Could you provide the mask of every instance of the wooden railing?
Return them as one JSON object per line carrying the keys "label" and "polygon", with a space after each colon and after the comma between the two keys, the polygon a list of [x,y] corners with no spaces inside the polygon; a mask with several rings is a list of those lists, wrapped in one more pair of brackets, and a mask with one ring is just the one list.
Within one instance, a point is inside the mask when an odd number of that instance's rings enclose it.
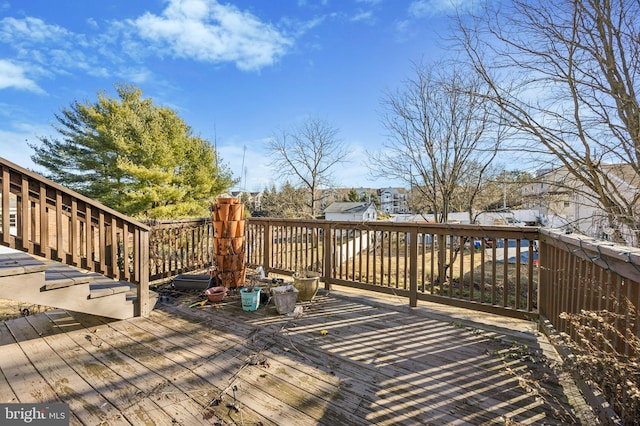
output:
{"label": "wooden railing", "polygon": [[211,218],[168,221],[152,221],[147,223],[151,226],[149,259],[150,271],[150,281],[156,281],[172,277],[187,272],[205,270],[214,265],[213,235],[214,231]]}
{"label": "wooden railing", "polygon": [[540,233],[540,297],[539,312],[558,331],[570,337],[575,342],[584,342],[600,350],[613,351],[624,356],[636,356],[640,341],[640,323],[638,317],[640,305],[640,249],[617,245],[574,234],[568,234],[542,229]]}
{"label": "wooden railing", "polygon": [[418,300],[432,301],[523,318],[535,318],[537,314],[537,263],[535,248],[539,229],[532,227],[520,227],[401,223],[316,221],[252,218],[248,222],[246,248],[248,264],[262,266],[267,273],[291,274],[304,270],[319,274],[327,287],[334,284],[407,297],[411,306],[416,306]]}
{"label": "wooden railing", "polygon": [[0,244],[42,257],[100,273],[111,278],[128,281],[137,285],[138,314],[144,316],[149,315],[149,227],[79,194],[18,166],[0,157],[1,208],[0,213]]}

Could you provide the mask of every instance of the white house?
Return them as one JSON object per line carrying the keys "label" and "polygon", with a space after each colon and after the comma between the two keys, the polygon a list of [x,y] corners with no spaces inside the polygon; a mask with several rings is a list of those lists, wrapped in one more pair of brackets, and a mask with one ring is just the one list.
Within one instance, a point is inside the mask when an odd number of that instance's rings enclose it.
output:
{"label": "white house", "polygon": [[334,202],[327,207],[324,212],[326,220],[343,221],[355,221],[359,222],[368,221],[377,221],[377,211],[373,203],[363,202]]}
{"label": "white house", "polygon": [[[555,228],[563,228],[599,239],[607,239],[609,234],[613,233],[608,214],[600,206],[595,196],[588,190],[564,167],[546,171],[538,174],[536,181],[522,188],[523,207],[538,210],[541,217],[546,220],[545,226]],[[640,191],[640,178],[630,165],[610,164],[604,164],[600,167],[617,188],[609,194],[612,198],[623,197],[622,204],[633,201]],[[624,226],[619,227],[628,244],[634,245],[636,236],[634,231]],[[636,205],[634,209],[635,214],[640,214],[640,206]]]}
{"label": "white house", "polygon": [[380,210],[389,214],[400,214],[409,212],[408,191],[403,188],[386,188],[378,190],[378,195],[380,203]]}

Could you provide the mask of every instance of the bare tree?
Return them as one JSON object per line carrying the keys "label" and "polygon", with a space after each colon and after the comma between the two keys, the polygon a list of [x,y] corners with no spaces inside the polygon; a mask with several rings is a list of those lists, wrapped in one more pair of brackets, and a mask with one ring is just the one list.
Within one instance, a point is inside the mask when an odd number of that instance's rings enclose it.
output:
{"label": "bare tree", "polygon": [[309,117],[299,125],[288,131],[284,130],[277,134],[270,140],[269,147],[272,159],[271,164],[274,170],[281,174],[288,180],[294,179],[308,191],[308,198],[307,203],[311,217],[315,217],[317,211],[316,206],[321,197],[320,189],[332,186],[332,170],[338,165],[349,161],[349,151],[344,143],[338,139],[338,131],[328,123],[317,118]]}
{"label": "bare tree", "polygon": [[[389,138],[382,150],[369,154],[369,168],[374,176],[393,178],[406,182],[412,189],[412,210],[425,213],[432,212],[438,221],[445,222],[455,202],[470,209],[481,188],[486,174],[497,153],[501,136],[492,115],[482,101],[480,79],[473,80],[457,70],[447,66],[414,64],[415,77],[406,80],[402,88],[395,93],[389,93],[384,102],[385,110],[383,122],[389,133]],[[460,182],[465,182],[464,189]]]}
{"label": "bare tree", "polygon": [[512,0],[506,8],[498,10],[491,9],[489,4],[477,16],[458,15],[458,40],[477,73],[490,88],[485,98],[502,111],[512,128],[519,133],[524,143],[515,148],[521,151],[527,150],[539,157],[549,154],[555,164],[564,166],[579,184],[574,186],[580,196],[593,200],[605,211],[610,225],[620,239],[623,229],[635,233],[640,229],[638,178],[640,170],[640,105],[638,98],[640,63],[640,2],[636,0],[541,0],[533,3],[527,0]]}

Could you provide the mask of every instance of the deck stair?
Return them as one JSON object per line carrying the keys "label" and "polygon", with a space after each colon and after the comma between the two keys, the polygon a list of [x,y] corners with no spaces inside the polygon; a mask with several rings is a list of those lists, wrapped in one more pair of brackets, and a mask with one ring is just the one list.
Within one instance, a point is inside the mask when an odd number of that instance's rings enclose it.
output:
{"label": "deck stair", "polygon": [[[137,303],[136,285],[123,281],[116,281],[95,272],[90,272],[64,264],[34,257],[26,253],[0,246],[0,298],[63,309],[111,318],[120,319],[130,318],[136,315]],[[154,306],[157,297],[156,293],[150,292],[150,306]]]}

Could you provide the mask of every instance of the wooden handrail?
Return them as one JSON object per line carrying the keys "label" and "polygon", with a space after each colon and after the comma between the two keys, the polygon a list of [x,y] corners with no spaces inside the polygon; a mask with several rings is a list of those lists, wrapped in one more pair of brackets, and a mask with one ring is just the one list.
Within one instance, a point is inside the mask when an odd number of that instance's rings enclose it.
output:
{"label": "wooden handrail", "polygon": [[320,275],[327,288],[335,284],[408,297],[410,306],[416,306],[418,300],[427,300],[523,318],[537,318],[537,261],[533,255],[519,261],[514,260],[534,251],[534,244],[538,237],[538,229],[534,227],[489,226],[438,224],[369,222],[360,223],[322,220],[294,220],[267,218],[250,218],[247,222],[247,264],[262,266],[266,272],[291,275],[300,270],[311,271]]}
{"label": "wooden handrail", "polygon": [[151,230],[150,234],[149,267],[150,280],[154,281],[166,279],[183,273],[207,269],[213,265],[214,259],[213,237],[214,233],[212,219],[208,218],[164,221],[150,221]]}
{"label": "wooden handrail", "polygon": [[138,314],[144,316],[150,314],[149,289],[149,235],[150,227],[84,196],[66,188],[0,157],[0,177],[2,185],[0,244],[35,255],[99,273],[114,279],[128,281],[137,285]]}
{"label": "wooden handrail", "polygon": [[551,324],[555,330],[568,336],[578,343],[588,340],[590,345],[605,350],[614,350],[619,354],[625,356],[639,356],[635,351],[640,341],[640,249],[615,244],[576,234],[566,234],[560,231],[543,229],[540,233],[541,271],[539,312]]}

